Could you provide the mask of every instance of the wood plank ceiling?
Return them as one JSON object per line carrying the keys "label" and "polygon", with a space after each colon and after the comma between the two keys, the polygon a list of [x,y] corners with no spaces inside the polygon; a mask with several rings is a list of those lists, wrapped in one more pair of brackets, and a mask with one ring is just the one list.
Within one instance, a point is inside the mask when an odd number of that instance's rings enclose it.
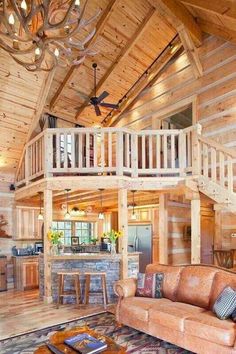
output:
{"label": "wood plank ceiling", "polygon": [[[146,80],[133,91],[132,101],[149,82],[150,78],[148,70],[165,49],[169,49],[165,57],[160,57],[160,64],[153,69],[152,75],[156,75],[171,57],[169,44],[173,41],[180,29],[181,24],[182,37],[190,34],[192,43],[183,43],[185,50],[189,52],[190,58],[199,71],[197,59],[192,46],[200,46],[202,31],[220,36],[227,40],[236,41],[236,9],[234,3],[230,0],[218,0],[212,1],[196,0],[89,0],[86,17],[92,15],[98,8],[102,10],[96,24],[97,32],[90,44],[98,53],[93,57],[87,57],[84,63],[78,67],[67,69],[57,68],[52,81],[47,79],[47,73],[30,73],[12,61],[8,54],[0,49],[0,78],[1,82],[0,115],[0,178],[10,180],[19,160],[24,145],[35,126],[42,111],[51,113],[68,121],[86,126],[101,125],[110,110],[102,109],[102,117],[96,116],[92,107],[87,105],[86,101],[82,100],[77,91],[81,91],[90,96],[93,92],[93,81],[92,62],[98,62],[98,94],[105,90],[110,93],[107,102],[116,103],[126,96],[139,80],[146,74]],[[120,111],[115,113],[115,118],[129,106],[122,102]],[[114,120],[108,121],[106,125],[115,124]]]}

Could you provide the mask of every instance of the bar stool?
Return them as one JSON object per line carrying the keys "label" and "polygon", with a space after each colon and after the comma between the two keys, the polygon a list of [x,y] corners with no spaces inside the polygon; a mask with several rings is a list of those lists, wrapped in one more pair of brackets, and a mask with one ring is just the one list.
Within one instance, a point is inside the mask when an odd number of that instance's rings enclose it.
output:
{"label": "bar stool", "polygon": [[[79,304],[81,303],[81,297],[80,278],[80,273],[78,270],[72,271],[74,270],[70,270],[66,271],[63,271],[57,272],[57,274],[59,278],[58,299],[57,302],[57,308],[59,308],[60,302],[63,304],[63,298],[67,296],[72,295],[76,297],[76,303]],[[72,276],[72,278],[74,285],[75,290],[67,291],[64,290],[64,284],[65,276]]]}
{"label": "bar stool", "polygon": [[[105,309],[108,303],[107,289],[106,284],[106,274],[107,273],[103,272],[86,271],[85,273],[84,271],[85,279],[85,303],[86,305],[89,304],[89,300],[90,294],[101,294],[103,295],[103,299],[104,307]],[[91,291],[90,288],[90,284],[91,276],[96,276],[101,277],[101,282],[102,290],[100,291]]]}

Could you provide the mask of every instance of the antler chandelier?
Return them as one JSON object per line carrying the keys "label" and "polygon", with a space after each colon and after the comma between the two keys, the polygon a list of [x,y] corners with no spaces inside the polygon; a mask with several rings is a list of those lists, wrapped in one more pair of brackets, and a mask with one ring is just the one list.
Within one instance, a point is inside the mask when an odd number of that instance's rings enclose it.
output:
{"label": "antler chandelier", "polygon": [[9,53],[15,61],[30,71],[49,71],[58,65],[62,66],[77,65],[84,60],[86,55],[94,55],[95,52],[86,48],[85,46],[95,34],[95,28],[86,32],[86,27],[92,23],[99,15],[100,10],[92,17],[86,20],[84,16],[87,0],[81,10],[80,0],[0,0],[0,47]]}

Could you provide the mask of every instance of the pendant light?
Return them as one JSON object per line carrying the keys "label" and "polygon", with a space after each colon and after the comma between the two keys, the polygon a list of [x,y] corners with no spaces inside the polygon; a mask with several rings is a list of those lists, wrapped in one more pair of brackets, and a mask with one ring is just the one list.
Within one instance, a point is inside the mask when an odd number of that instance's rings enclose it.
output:
{"label": "pendant light", "polygon": [[132,208],[133,206],[132,211],[131,220],[136,220],[137,218],[136,213],[135,215],[134,205],[135,207],[134,199],[134,195],[136,191],[137,190],[131,190],[131,191],[133,195]]}
{"label": "pendant light", "polygon": [[43,220],[44,218],[43,219],[42,208],[42,192],[38,192],[40,199],[40,211],[38,216],[38,220]]}
{"label": "pendant light", "polygon": [[67,189],[65,190],[67,194],[66,203],[67,210],[64,216],[65,219],[67,220],[71,218],[71,216],[68,209],[68,194],[71,189]]}
{"label": "pendant light", "polygon": [[98,217],[100,220],[104,220],[104,214],[102,210],[102,205],[103,197],[102,192],[103,194],[104,189],[99,189],[100,193],[100,211],[98,215]]}

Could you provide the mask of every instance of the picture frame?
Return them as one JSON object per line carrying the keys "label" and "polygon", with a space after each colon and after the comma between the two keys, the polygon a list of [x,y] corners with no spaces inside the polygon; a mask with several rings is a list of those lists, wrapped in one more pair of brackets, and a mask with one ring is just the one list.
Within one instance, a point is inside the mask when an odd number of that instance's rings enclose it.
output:
{"label": "picture frame", "polygon": [[183,240],[186,241],[191,241],[191,225],[184,225],[183,232]]}
{"label": "picture frame", "polygon": [[76,246],[79,245],[79,237],[71,237],[71,244],[72,246]]}

